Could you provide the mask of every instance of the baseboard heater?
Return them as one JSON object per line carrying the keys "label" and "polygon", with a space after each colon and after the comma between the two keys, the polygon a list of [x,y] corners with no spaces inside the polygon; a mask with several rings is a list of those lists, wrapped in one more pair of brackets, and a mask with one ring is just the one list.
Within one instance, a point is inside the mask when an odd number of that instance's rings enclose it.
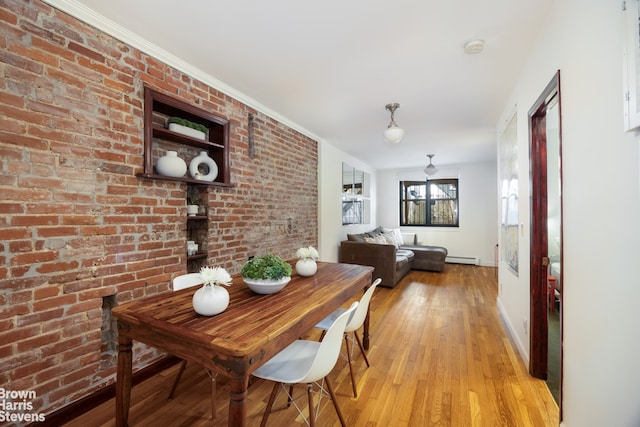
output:
{"label": "baseboard heater", "polygon": [[445,261],[448,263],[466,264],[473,265],[480,265],[480,258],[478,257],[474,257],[452,256],[447,256]]}

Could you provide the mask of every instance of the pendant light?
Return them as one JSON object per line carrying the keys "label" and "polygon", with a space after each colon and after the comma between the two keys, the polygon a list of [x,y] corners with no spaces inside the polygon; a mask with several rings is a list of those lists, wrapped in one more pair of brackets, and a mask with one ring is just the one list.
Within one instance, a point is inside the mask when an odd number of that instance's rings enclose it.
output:
{"label": "pendant light", "polygon": [[427,176],[431,176],[438,172],[438,168],[434,165],[432,163],[432,158],[436,155],[432,154],[428,154],[427,157],[429,157],[429,163],[424,170],[424,171]]}
{"label": "pendant light", "polygon": [[386,105],[385,109],[391,112],[391,120],[387,128],[384,132],[384,138],[387,142],[392,143],[399,143],[402,139],[404,135],[404,129],[398,127],[394,120],[394,113],[397,108],[399,108],[399,103],[391,103]]}

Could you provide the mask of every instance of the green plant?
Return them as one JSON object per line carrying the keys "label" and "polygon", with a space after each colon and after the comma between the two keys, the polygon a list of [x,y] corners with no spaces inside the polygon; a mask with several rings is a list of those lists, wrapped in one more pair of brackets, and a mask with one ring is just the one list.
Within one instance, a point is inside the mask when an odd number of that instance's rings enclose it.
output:
{"label": "green plant", "polygon": [[190,186],[187,191],[187,205],[200,205],[200,194],[196,188],[192,186]]}
{"label": "green plant", "polygon": [[292,272],[292,268],[290,264],[284,261],[278,256],[271,254],[267,254],[261,257],[257,257],[250,260],[241,268],[241,275],[246,278],[253,279],[278,280],[284,277],[290,276]]}
{"label": "green plant", "polygon": [[174,123],[194,129],[195,129],[204,133],[208,131],[207,127],[201,124],[195,123],[188,120],[177,117],[171,117],[167,120],[168,124]]}

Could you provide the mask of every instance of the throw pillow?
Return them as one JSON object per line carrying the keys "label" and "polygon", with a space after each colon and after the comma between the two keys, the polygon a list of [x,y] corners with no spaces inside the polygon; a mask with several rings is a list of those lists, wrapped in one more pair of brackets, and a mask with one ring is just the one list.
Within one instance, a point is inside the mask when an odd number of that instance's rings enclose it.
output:
{"label": "throw pillow", "polygon": [[396,243],[398,247],[403,245],[404,244],[404,240],[400,231],[400,229],[393,229],[392,232],[392,234]]}
{"label": "throw pillow", "polygon": [[367,236],[364,234],[347,234],[347,240],[352,241],[361,242],[365,242],[365,238]]}
{"label": "throw pillow", "polygon": [[383,228],[381,227],[377,227],[377,228],[366,233],[367,234],[371,237],[376,237],[382,234],[383,232]]}
{"label": "throw pillow", "polygon": [[397,242],[393,233],[383,233],[382,236],[385,239],[386,243],[394,245],[397,248],[395,249],[399,248],[398,242]]}
{"label": "throw pillow", "polygon": [[383,235],[379,235],[381,236],[373,237],[365,237],[365,242],[369,243],[380,244],[387,244],[387,242]]}
{"label": "throw pillow", "polygon": [[404,245],[404,240],[400,231],[400,229],[385,229],[385,233],[390,235],[393,238],[396,248],[399,248],[400,246]]}

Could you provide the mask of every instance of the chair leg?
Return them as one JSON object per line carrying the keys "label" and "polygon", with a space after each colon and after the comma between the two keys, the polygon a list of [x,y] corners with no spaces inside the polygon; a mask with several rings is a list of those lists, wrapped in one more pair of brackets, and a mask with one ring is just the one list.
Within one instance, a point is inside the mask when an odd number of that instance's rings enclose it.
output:
{"label": "chair leg", "polygon": [[288,395],[287,400],[287,408],[289,408],[291,404],[292,400],[294,386],[292,383],[290,386]]}
{"label": "chair leg", "polygon": [[260,425],[262,427],[266,426],[266,423],[271,410],[278,392],[278,388],[280,385],[280,383],[275,382],[266,408]]}
{"label": "chair leg", "polygon": [[168,400],[172,400],[174,396],[175,391],[182,375],[187,365],[187,361],[186,360],[182,360],[180,367],[173,384],[168,397]]}
{"label": "chair leg", "polygon": [[308,383],[307,386],[308,405],[309,407],[309,423],[310,427],[315,427],[315,412],[313,404],[312,387],[312,383]]}
{"label": "chair leg", "polygon": [[332,386],[329,380],[328,376],[324,378],[324,379],[327,386],[327,390],[328,390],[335,409],[336,411],[342,427],[346,427],[346,424],[343,417],[338,405],[334,391]]}
{"label": "chair leg", "polygon": [[362,354],[365,360],[367,367],[370,367],[370,362],[369,364],[368,358],[362,343],[356,331],[353,332],[353,333],[358,344]]}
{"label": "chair leg", "polygon": [[344,337],[346,346],[347,360],[348,362],[353,391],[354,397],[357,397],[357,388],[356,386],[355,379],[352,366],[351,354],[351,350],[349,344],[349,339],[347,334],[344,334]]}

